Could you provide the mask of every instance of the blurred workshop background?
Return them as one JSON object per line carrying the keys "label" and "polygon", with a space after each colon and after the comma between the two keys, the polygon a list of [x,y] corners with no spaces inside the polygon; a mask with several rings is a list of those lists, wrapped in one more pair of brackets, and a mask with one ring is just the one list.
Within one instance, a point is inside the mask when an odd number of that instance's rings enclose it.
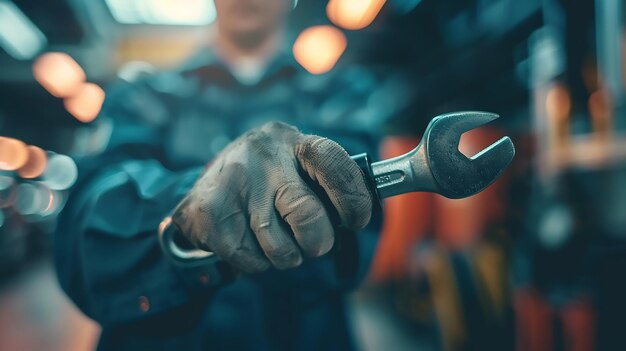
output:
{"label": "blurred workshop background", "polygon": [[[495,124],[464,135],[459,149],[469,156],[506,134],[513,138],[519,153],[506,175],[487,191],[468,199],[452,201],[432,194],[414,193],[387,200],[384,223],[377,254],[366,284],[350,296],[351,325],[357,345],[363,350],[626,350],[626,115],[624,95],[626,84],[626,5],[620,0],[300,0],[290,19],[288,39],[298,63],[314,75],[337,69],[353,70],[353,78],[359,81],[359,66],[373,71],[381,83],[362,112],[373,120],[387,119],[381,157],[398,155],[415,147],[429,119],[442,112],[473,109],[492,111],[502,116]],[[175,66],[212,38],[215,11],[211,0],[0,0],[0,301],[0,350],[90,350],[95,348],[99,327],[75,309],[58,288],[51,264],[51,245],[55,222],[78,175],[74,159],[101,151],[107,142],[111,124],[98,116],[108,85],[119,80],[132,81],[147,73]],[[342,108],[341,100],[320,107],[323,111]],[[133,101],[150,110],[150,101]]]}

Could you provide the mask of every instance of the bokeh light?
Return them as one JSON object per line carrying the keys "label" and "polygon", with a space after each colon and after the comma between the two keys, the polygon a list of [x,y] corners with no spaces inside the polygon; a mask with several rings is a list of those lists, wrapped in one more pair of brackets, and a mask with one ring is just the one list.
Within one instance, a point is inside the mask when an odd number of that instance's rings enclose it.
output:
{"label": "bokeh light", "polygon": [[559,84],[554,84],[550,89],[547,94],[546,99],[546,111],[549,118],[552,119],[562,121],[568,119],[571,111],[571,101],[570,94],[567,88]]}
{"label": "bokeh light", "polygon": [[128,24],[139,24],[143,23],[161,25],[207,25],[214,21],[216,13],[213,1],[201,0],[104,0],[114,18],[117,22]]}
{"label": "bokeh light", "polygon": [[105,92],[97,84],[91,83],[85,83],[80,88],[76,93],[76,94],[64,100],[65,107],[69,113],[73,115],[78,120],[85,123],[91,122],[98,116],[105,98]]}
{"label": "bokeh light", "polygon": [[296,60],[301,65],[308,71],[313,74],[322,74],[331,70],[344,52],[347,46],[347,40],[344,34],[336,28],[328,25],[309,27],[301,33],[296,40],[293,47],[293,53]]}
{"label": "bokeh light", "polygon": [[19,7],[15,5],[12,1],[4,0],[0,0],[0,45],[5,52],[18,60],[30,60],[42,50],[48,42],[46,36],[42,32]]}
{"label": "bokeh light", "polygon": [[386,2],[386,0],[330,0],[327,5],[326,10],[328,18],[336,25],[346,29],[353,30],[361,29],[371,24],[378,14],[383,6]]}
{"label": "bokeh light", "polygon": [[62,193],[58,192],[59,191],[50,190],[49,197],[48,206],[39,214],[42,216],[56,216],[63,208],[65,204],[65,198]]}
{"label": "bokeh light", "polygon": [[600,89],[592,93],[589,98],[588,105],[589,112],[592,120],[593,131],[596,132],[605,133],[609,132],[612,128],[611,124],[613,109],[612,103],[609,94],[604,90]]}
{"label": "bokeh light", "polygon": [[593,93],[589,96],[588,106],[591,117],[596,120],[602,120],[609,119],[611,115],[612,111],[611,104],[608,95],[603,90],[598,90]]}
{"label": "bokeh light", "polygon": [[50,155],[46,169],[42,177],[45,185],[51,189],[56,190],[64,190],[69,188],[77,181],[78,171],[75,162],[68,156],[59,154]]}
{"label": "bokeh light", "polygon": [[18,173],[20,177],[28,179],[39,177],[44,171],[46,167],[47,163],[47,155],[45,151],[38,147],[32,145],[27,147],[28,155],[28,160],[23,166],[18,169]]}
{"label": "bokeh light", "polygon": [[22,183],[17,188],[17,194],[14,206],[15,210],[22,215],[34,215],[43,213],[48,207],[51,201],[51,193],[49,189],[40,185],[28,183]]}
{"label": "bokeh light", "polygon": [[0,137],[0,170],[13,171],[18,169],[26,164],[28,157],[28,151],[27,146],[23,142],[16,139],[5,137]]}
{"label": "bokeh light", "polygon": [[33,73],[36,80],[51,94],[56,97],[62,98],[70,96],[77,92],[81,86],[85,81],[86,77],[85,73],[78,63],[71,57],[65,53],[51,52],[40,56],[35,62],[33,66]]}

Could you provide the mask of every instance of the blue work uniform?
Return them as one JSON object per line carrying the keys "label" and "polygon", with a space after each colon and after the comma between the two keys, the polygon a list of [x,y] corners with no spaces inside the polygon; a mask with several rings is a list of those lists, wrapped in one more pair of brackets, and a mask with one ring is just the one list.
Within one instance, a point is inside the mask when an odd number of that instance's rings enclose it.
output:
{"label": "blue work uniform", "polygon": [[371,259],[377,236],[375,225],[358,234],[355,252],[359,252],[358,273],[348,278],[337,277],[336,258],[331,254],[307,261],[299,268],[283,271],[274,270],[242,277],[224,287],[209,287],[201,268],[182,268],[174,266],[162,254],[156,235],[159,222],[170,213],[192,186],[208,162],[231,141],[248,130],[273,120],[279,120],[297,126],[305,132],[327,136],[337,141],[351,153],[376,152],[376,133],[383,123],[369,113],[368,101],[376,87],[373,77],[360,67],[316,76],[305,73],[288,54],[276,55],[257,84],[242,84],[210,48],[201,51],[179,69],[146,76],[133,82],[120,82],[111,88],[98,121],[111,129],[108,147],[99,155],[78,160],[80,177],[60,218],[55,240],[56,265],[61,286],[80,309],[103,326],[99,350],[346,350],[352,348],[345,314],[344,295],[363,278]]}

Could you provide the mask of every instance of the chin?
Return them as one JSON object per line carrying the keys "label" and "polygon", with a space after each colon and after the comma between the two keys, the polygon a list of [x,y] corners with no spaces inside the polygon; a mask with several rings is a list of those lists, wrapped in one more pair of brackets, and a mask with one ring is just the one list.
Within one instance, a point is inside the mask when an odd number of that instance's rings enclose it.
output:
{"label": "chin", "polygon": [[272,30],[266,27],[262,26],[244,26],[236,28],[232,28],[230,32],[233,39],[241,45],[247,47],[253,47],[261,43],[268,35]]}
{"label": "chin", "polygon": [[263,32],[267,30],[265,26],[260,23],[255,23],[252,21],[247,21],[240,23],[236,23],[231,26],[230,31],[234,34],[239,36],[254,35],[254,33]]}

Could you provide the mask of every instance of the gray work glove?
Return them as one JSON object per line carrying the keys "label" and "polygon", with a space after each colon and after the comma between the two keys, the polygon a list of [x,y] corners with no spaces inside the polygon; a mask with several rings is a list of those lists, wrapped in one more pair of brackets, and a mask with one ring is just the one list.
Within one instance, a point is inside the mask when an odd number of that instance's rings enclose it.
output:
{"label": "gray work glove", "polygon": [[[333,247],[335,231],[333,224],[340,224],[350,230],[359,230],[367,225],[371,217],[373,200],[361,170],[342,147],[333,141],[318,136],[301,134],[297,129],[282,123],[272,122],[241,136],[220,153],[176,209],[172,217],[173,222],[196,247],[212,252],[242,270],[248,272],[262,271],[272,266],[281,269],[295,267],[301,264],[304,257],[317,257],[326,253]],[[328,212],[317,193],[307,183],[320,185],[342,223],[332,223]]]}

